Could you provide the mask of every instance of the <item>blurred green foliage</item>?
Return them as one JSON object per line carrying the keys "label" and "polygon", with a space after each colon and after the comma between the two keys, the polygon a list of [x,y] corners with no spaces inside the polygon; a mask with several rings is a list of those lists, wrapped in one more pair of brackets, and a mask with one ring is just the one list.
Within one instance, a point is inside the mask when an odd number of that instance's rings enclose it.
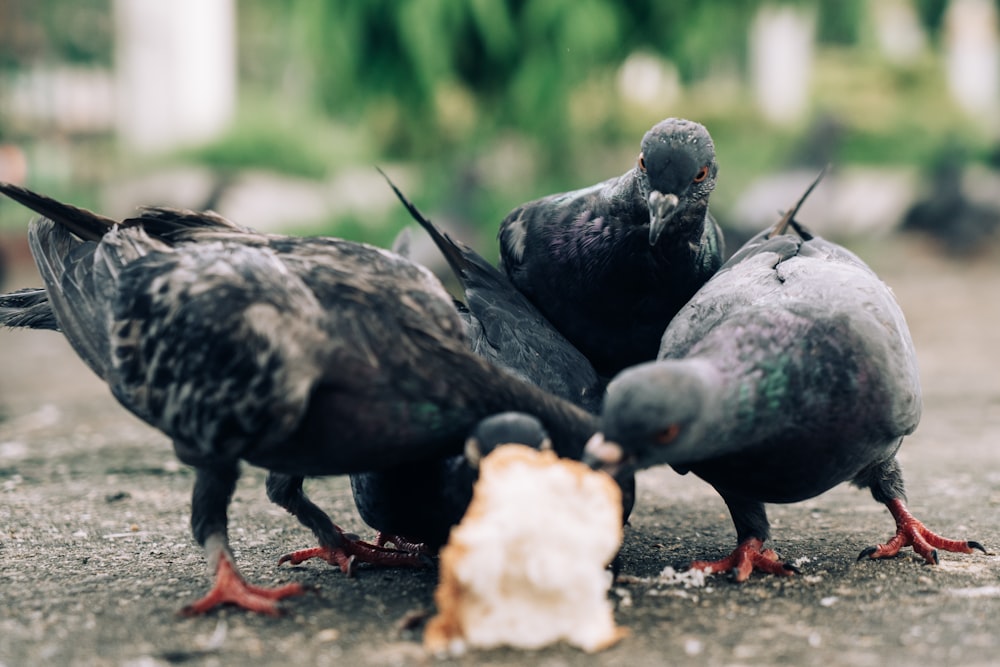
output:
{"label": "blurred green foliage", "polygon": [[[817,41],[808,121],[786,127],[775,126],[759,116],[748,88],[748,30],[764,0],[722,0],[680,3],[645,0],[290,0],[279,5],[264,0],[239,0],[243,91],[267,91],[255,97],[263,117],[294,118],[258,133],[252,120],[200,156],[215,164],[264,164],[308,175],[342,164],[396,160],[420,165],[418,203],[456,219],[477,221],[490,237],[498,220],[517,202],[604,179],[629,168],[644,130],[666,115],[686,116],[704,122],[714,136],[723,172],[715,198],[723,207],[760,173],[803,161],[930,164],[945,141],[957,139],[975,156],[984,155],[983,137],[948,100],[940,58],[933,52],[905,66],[890,63],[873,44],[870,0],[774,0],[814,11]],[[638,52],[676,72],[680,93],[639,106],[621,94],[621,64]],[[406,214],[395,212],[388,227],[347,219],[332,222],[337,233],[390,241],[391,232],[407,222]],[[933,47],[947,0],[913,0]],[[833,127],[837,136],[823,145],[823,133]],[[322,140],[332,126],[340,140]]]}
{"label": "blurred green foliage", "polygon": [[[385,0],[360,1],[293,0],[280,6],[260,0],[243,0],[241,19],[251,32],[268,25],[268,39],[283,44],[290,59],[269,74],[276,82],[288,76],[289,61],[315,104],[325,112],[346,122],[371,123],[385,153],[392,156],[425,157],[510,127],[539,138],[556,154],[574,139],[573,129],[565,120],[573,113],[574,93],[585,82],[598,78],[611,79],[615,68],[634,50],[647,50],[675,61],[685,81],[704,76],[720,62],[737,62],[745,49],[747,24],[756,3],[743,0],[722,0],[711,3],[668,3],[645,0],[622,2],[611,0]],[[618,125],[609,117],[600,129],[612,139]],[[614,88],[606,87],[594,93],[615,96]]]}
{"label": "blurred green foliage", "polygon": [[2,0],[0,4],[0,69],[27,65],[39,59],[50,59],[82,64],[111,64],[113,49],[113,19],[111,9],[112,0]]}
{"label": "blurred green foliage", "polygon": [[[762,0],[722,0],[680,3],[651,0],[336,0],[291,0],[280,5],[262,0],[240,0],[242,62],[249,79],[269,89],[282,91],[289,103],[307,105],[345,125],[364,128],[376,154],[401,159],[425,159],[469,149],[513,130],[544,148],[539,154],[541,172],[565,172],[579,142],[636,142],[642,131],[663,114],[695,111],[744,121],[749,99],[718,96],[730,108],[713,108],[691,94],[644,115],[623,102],[615,81],[620,65],[631,53],[646,52],[675,66],[682,84],[695,86],[724,71],[738,78],[746,76],[748,27]],[[895,72],[864,43],[868,0],[783,0],[815,10],[820,53],[848,50],[862,55],[851,63],[864,76],[870,73],[900,77],[881,93],[886,98],[906,88],[941,84],[941,76],[921,63],[905,72]],[[940,24],[946,0],[915,0],[915,6],[931,35]],[[816,90],[821,99],[826,82],[817,77]]]}
{"label": "blurred green foliage", "polygon": [[[958,141],[976,159],[990,152],[988,137],[949,102],[937,41],[948,0],[911,0],[931,41],[925,56],[905,65],[890,63],[875,46],[870,15],[873,0],[771,0],[765,4],[790,4],[814,11],[817,43],[806,120],[779,127],[759,116],[748,85],[748,31],[765,0],[714,0],[710,2],[665,2],[661,0],[285,0],[237,0],[241,108],[230,132],[212,144],[171,157],[206,164],[224,171],[262,167],[321,180],[345,165],[405,162],[420,170],[418,204],[458,219],[479,221],[492,234],[498,219],[519,201],[592,183],[629,168],[642,135],[655,122],[670,115],[699,119],[713,132],[722,168],[716,199],[723,205],[763,171],[811,161],[930,164],[946,141]],[[107,64],[113,57],[111,0],[0,0],[0,9],[16,14],[39,31],[0,44],[0,64],[22,66],[38,57]],[[639,103],[623,94],[622,65],[638,54],[661,67],[665,93]],[[349,234],[362,231],[362,220],[344,219],[337,224]],[[393,213],[393,224],[377,232],[381,241],[406,217]]]}

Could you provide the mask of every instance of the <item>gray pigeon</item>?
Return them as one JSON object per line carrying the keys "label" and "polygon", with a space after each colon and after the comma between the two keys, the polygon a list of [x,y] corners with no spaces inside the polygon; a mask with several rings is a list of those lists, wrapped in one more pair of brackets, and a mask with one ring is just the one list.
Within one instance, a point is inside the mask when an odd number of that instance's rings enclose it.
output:
{"label": "gray pigeon", "polygon": [[794,210],[780,224],[750,240],[682,309],[663,335],[658,360],[623,371],[610,383],[602,413],[602,430],[588,443],[586,457],[592,464],[618,474],[667,463],[683,474],[690,470],[713,486],[725,500],[736,528],[738,547],[727,559],[695,562],[692,567],[711,573],[733,570],[737,581],[745,580],[755,568],[773,574],[789,574],[795,570],[763,545],[770,535],[764,503],[791,503],[814,497],[845,481],[870,490],[875,500],[886,505],[898,525],[896,534],[885,544],[863,550],[860,557],[885,558],[910,545],[928,562],[937,562],[937,549],[966,553],[983,548],[978,542],[947,540],[929,531],[906,509],[903,481],[896,453],[904,437],[916,428],[922,407],[915,352],[904,317],[889,288],[854,254],[807,231],[793,220]]}
{"label": "gray pigeon", "polygon": [[516,287],[527,296],[560,332],[589,359],[599,373],[608,377],[627,367],[656,357],[661,335],[672,317],[721,265],[724,252],[722,232],[708,211],[709,197],[715,186],[718,168],[712,139],[704,126],[691,121],[672,118],[659,123],[645,134],[635,166],[624,174],[581,190],[552,195],[518,206],[502,221],[499,232],[501,265]]}

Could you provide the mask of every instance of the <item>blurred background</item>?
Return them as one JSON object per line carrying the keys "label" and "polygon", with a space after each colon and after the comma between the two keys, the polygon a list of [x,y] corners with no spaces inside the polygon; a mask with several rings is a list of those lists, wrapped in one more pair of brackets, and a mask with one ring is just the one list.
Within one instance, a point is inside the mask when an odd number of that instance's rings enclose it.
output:
{"label": "blurred background", "polygon": [[[1000,5],[996,0],[720,0],[712,3],[647,0],[229,0],[0,0],[0,176],[112,216],[128,215],[140,203],[210,208],[251,227],[293,233],[326,233],[387,245],[409,220],[373,167],[383,165],[422,209],[492,259],[496,257],[495,230],[505,214],[522,201],[600,181],[632,168],[642,134],[662,117],[681,116],[705,123],[714,138],[722,170],[712,209],[728,232],[730,251],[792,203],[825,163],[835,167],[799,217],[837,240],[861,244],[904,228],[934,239],[941,252],[967,259],[989,249],[1000,217]],[[0,202],[0,249],[9,264],[24,260],[23,233],[30,215],[13,202]]]}

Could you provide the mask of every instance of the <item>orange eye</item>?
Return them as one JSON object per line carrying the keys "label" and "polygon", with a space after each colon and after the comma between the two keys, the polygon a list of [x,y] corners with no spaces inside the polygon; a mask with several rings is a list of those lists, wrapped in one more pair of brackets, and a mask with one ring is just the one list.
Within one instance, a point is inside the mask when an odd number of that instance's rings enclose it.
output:
{"label": "orange eye", "polygon": [[699,169],[693,180],[694,183],[699,183],[704,181],[707,177],[709,173],[709,166],[704,166]]}
{"label": "orange eye", "polygon": [[646,171],[646,166],[645,162],[644,155],[643,153],[640,153],[638,163],[640,169],[644,172]]}
{"label": "orange eye", "polygon": [[680,431],[680,426],[677,424],[673,424],[656,433],[654,437],[657,444],[664,445],[668,444],[674,440],[678,435]]}

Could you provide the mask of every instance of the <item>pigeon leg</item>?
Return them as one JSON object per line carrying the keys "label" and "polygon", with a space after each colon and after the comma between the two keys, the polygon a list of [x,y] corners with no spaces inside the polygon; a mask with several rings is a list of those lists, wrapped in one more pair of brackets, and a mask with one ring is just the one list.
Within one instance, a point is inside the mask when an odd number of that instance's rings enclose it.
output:
{"label": "pigeon leg", "polygon": [[234,466],[222,468],[197,468],[197,476],[192,497],[192,529],[196,540],[204,547],[208,561],[214,570],[215,583],[207,595],[182,609],[181,613],[185,615],[203,614],[223,604],[233,604],[246,610],[272,615],[281,613],[275,601],[305,592],[305,588],[300,584],[294,583],[270,589],[250,585],[243,579],[235,565],[227,540],[227,508],[232,496],[238,477],[238,468]]}
{"label": "pigeon leg", "polygon": [[763,548],[764,541],[769,537],[769,524],[763,503],[737,498],[719,491],[728,507],[737,531],[738,546],[728,557],[714,561],[693,561],[689,568],[712,574],[723,572],[732,572],[736,582],[746,581],[754,570],[780,576],[787,576],[797,572],[797,568],[781,561],[775,551]]}
{"label": "pigeon leg", "polygon": [[292,476],[271,472],[267,478],[266,486],[269,499],[293,514],[301,523],[312,531],[319,542],[319,546],[296,551],[280,556],[278,564],[288,563],[297,565],[313,558],[319,558],[339,568],[346,574],[351,575],[356,561],[384,566],[423,567],[427,565],[427,559],[421,554],[389,549],[362,541],[333,524],[329,517],[307,497],[302,487],[304,477]]}
{"label": "pigeon leg", "polygon": [[929,564],[938,564],[938,549],[952,552],[971,553],[975,548],[986,553],[986,549],[978,542],[946,539],[930,531],[911,514],[901,498],[895,498],[885,503],[895,521],[897,528],[896,534],[886,543],[867,548],[860,553],[858,560],[868,557],[872,559],[886,558],[897,555],[903,547],[909,546]]}
{"label": "pigeon leg", "polygon": [[636,492],[635,473],[631,473],[623,476],[616,475],[615,480],[619,487],[622,495],[622,511],[623,509],[622,521],[623,525],[628,525],[628,521],[635,504]]}
{"label": "pigeon leg", "polygon": [[937,549],[954,552],[969,553],[976,549],[986,552],[985,548],[978,542],[945,539],[931,532],[908,511],[905,502],[905,492],[901,469],[897,459],[893,457],[886,461],[881,462],[862,472],[854,481],[857,486],[869,488],[875,500],[885,504],[895,521],[897,529],[896,534],[886,543],[864,549],[858,556],[859,561],[866,557],[874,559],[896,556],[903,547],[912,546],[915,552],[924,558],[927,563],[934,564],[938,562]]}

